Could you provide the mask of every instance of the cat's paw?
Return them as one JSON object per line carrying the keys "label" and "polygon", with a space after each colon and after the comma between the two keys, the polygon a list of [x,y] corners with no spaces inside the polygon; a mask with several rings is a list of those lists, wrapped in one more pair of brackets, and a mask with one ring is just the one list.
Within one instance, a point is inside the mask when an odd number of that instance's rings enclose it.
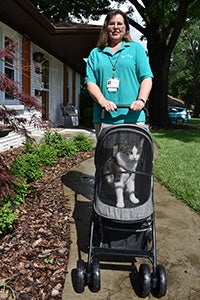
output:
{"label": "cat's paw", "polygon": [[108,184],[113,183],[114,179],[114,177],[111,173],[111,175],[106,176],[106,181]]}
{"label": "cat's paw", "polygon": [[124,202],[122,201],[118,201],[116,205],[116,207],[120,208],[124,208]]}
{"label": "cat's paw", "polygon": [[134,197],[131,197],[130,200],[133,204],[138,204],[140,202],[138,198]]}

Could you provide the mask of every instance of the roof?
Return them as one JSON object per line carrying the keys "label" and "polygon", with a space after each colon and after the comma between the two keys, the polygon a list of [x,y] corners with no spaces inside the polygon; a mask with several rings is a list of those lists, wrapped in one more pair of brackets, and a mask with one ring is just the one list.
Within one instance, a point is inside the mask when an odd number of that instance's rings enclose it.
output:
{"label": "roof", "polygon": [[75,70],[81,74],[85,74],[85,63],[83,59],[87,57],[91,49],[95,47],[101,27],[96,25],[83,24],[64,22],[56,24],[56,25],[49,22],[35,7],[29,0],[9,0],[5,1],[0,1],[0,20],[7,25],[20,33],[29,37],[31,41]]}

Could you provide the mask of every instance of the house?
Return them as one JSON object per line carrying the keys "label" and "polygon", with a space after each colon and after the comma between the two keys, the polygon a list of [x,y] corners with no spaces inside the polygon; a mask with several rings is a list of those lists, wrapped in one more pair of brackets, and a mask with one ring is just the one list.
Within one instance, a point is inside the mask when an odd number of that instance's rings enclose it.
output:
{"label": "house", "polygon": [[[66,127],[71,126],[70,121],[71,120],[62,108],[71,107],[75,107],[77,112],[79,107],[79,98],[81,83],[81,76],[85,74],[85,62],[84,60],[95,45],[100,31],[100,26],[83,24],[69,23],[52,24],[35,8],[29,0],[9,0],[0,2],[0,45],[1,49],[5,48],[6,39],[12,39],[18,43],[17,57],[20,58],[13,64],[6,64],[5,60],[0,61],[0,72],[9,74],[16,81],[20,82],[22,91],[33,96],[37,96],[43,105],[43,118],[51,120],[55,124]],[[30,113],[18,100],[10,98],[4,93],[0,91],[0,105],[4,105],[14,108],[20,115],[28,119],[32,118]],[[13,132],[12,131],[9,135],[0,139],[0,151],[4,151],[9,148],[20,145],[24,138]],[[30,131],[35,128],[29,128]]]}

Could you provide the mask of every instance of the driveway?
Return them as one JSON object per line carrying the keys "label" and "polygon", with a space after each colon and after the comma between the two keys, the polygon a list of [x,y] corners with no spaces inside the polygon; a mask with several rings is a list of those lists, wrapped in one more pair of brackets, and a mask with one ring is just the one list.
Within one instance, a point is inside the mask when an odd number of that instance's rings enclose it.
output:
{"label": "driveway", "polygon": [[[200,300],[200,215],[193,211],[181,201],[176,199],[166,188],[155,181],[154,186],[155,208],[156,220],[157,262],[165,267],[168,279],[168,283],[167,294],[161,299],[168,300]],[[94,169],[93,158],[82,163],[76,168],[71,170],[63,177],[64,191],[72,212],[71,223],[71,238],[72,242],[70,251],[68,267],[62,300],[70,300],[93,299],[104,300],[141,299],[135,294],[130,281],[129,272],[125,271],[101,270],[101,290],[97,293],[92,293],[86,286],[84,293],[78,294],[74,291],[71,278],[71,272],[76,266],[76,262],[79,256],[87,262],[87,257],[86,253],[88,240],[89,220],[91,212],[91,202],[93,195]],[[155,299],[151,294],[147,299]]]}

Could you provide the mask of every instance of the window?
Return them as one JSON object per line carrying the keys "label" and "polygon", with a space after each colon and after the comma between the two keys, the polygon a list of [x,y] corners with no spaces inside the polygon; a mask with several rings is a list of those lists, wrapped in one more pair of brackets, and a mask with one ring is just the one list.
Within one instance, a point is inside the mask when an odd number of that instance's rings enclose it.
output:
{"label": "window", "polygon": [[[17,44],[21,43],[20,36],[16,34],[13,33],[13,31],[7,30],[3,30],[0,34],[0,39],[2,34],[2,50],[6,49],[7,48],[10,55],[6,57],[2,57],[4,58],[0,61],[0,70],[3,75],[7,75],[7,77],[15,82],[20,90],[21,90],[21,84],[17,84],[22,82],[22,70],[21,72],[22,66],[22,59],[20,59],[21,55],[20,53],[21,49],[19,45]],[[19,99],[17,99],[8,91],[6,92],[0,91],[0,105],[17,105],[21,104]]]}
{"label": "window", "polygon": [[[15,80],[15,76],[14,63],[13,59],[11,58],[6,57],[5,60],[5,73],[9,79]],[[10,38],[6,37],[5,38],[5,48],[8,48],[10,44],[11,46],[13,42]],[[7,99],[13,99],[15,98],[8,94],[7,92],[5,95],[6,100]]]}

